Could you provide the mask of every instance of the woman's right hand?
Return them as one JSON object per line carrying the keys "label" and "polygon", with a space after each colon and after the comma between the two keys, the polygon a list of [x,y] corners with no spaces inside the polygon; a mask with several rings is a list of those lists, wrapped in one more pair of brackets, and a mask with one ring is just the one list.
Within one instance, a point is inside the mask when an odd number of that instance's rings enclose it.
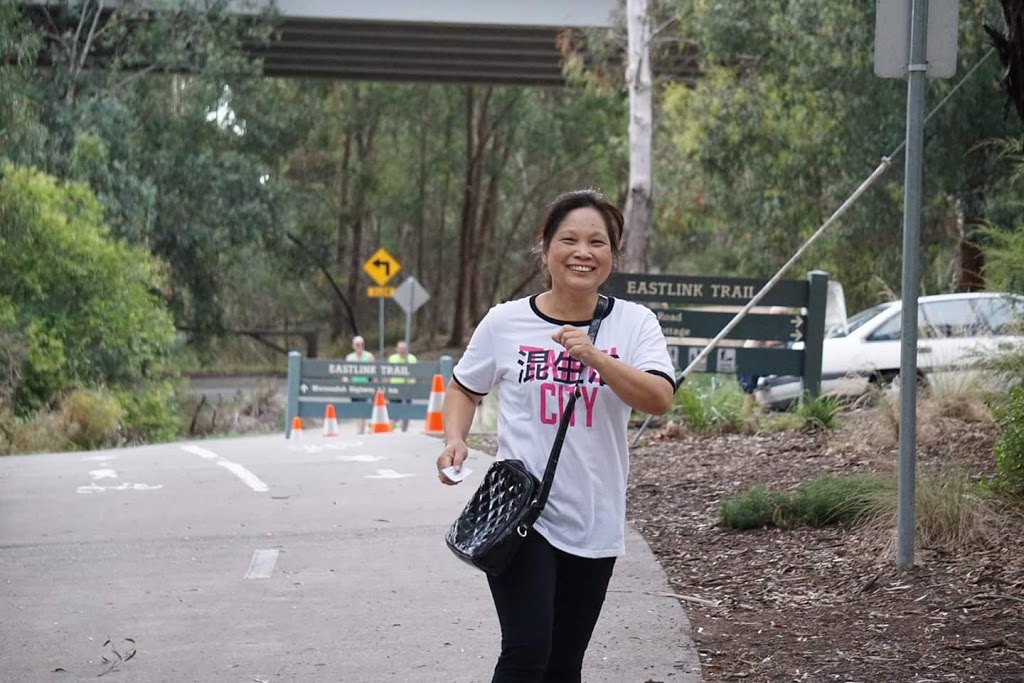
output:
{"label": "woman's right hand", "polygon": [[460,482],[450,480],[441,470],[454,465],[456,471],[460,471],[462,466],[468,455],[468,447],[464,441],[460,439],[447,443],[436,461],[439,479],[443,485],[456,485]]}

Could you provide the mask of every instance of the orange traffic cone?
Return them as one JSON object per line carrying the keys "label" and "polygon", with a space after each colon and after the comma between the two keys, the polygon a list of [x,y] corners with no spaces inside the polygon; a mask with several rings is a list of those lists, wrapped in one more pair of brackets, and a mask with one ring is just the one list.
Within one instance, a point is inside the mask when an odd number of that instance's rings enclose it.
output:
{"label": "orange traffic cone", "polygon": [[325,415],[323,425],[323,435],[326,437],[333,437],[339,435],[338,422],[333,404],[327,404],[325,411]]}
{"label": "orange traffic cone", "polygon": [[295,416],[292,420],[290,433],[288,438],[297,440],[302,438],[302,425],[301,420],[299,416]]}
{"label": "orange traffic cone", "polygon": [[375,394],[373,408],[370,423],[370,433],[385,433],[391,431],[391,425],[387,410],[387,404],[382,391],[378,389]]}
{"label": "orange traffic cone", "polygon": [[444,434],[441,413],[444,392],[443,379],[439,373],[433,376],[431,391],[428,402],[426,416],[426,422],[424,430],[424,434]]}

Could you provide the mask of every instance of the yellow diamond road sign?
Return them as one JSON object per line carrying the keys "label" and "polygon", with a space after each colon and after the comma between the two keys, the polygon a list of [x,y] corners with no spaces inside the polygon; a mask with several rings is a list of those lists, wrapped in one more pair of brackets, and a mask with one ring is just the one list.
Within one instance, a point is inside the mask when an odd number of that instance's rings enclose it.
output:
{"label": "yellow diamond road sign", "polygon": [[399,263],[384,249],[380,247],[363,265],[364,271],[380,286],[385,285],[400,269]]}

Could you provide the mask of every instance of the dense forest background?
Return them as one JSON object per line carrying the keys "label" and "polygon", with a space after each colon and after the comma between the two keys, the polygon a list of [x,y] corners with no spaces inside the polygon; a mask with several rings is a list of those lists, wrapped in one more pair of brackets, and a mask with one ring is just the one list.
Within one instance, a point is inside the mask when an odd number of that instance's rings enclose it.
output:
{"label": "dense forest background", "polygon": [[[403,265],[398,279],[413,274],[433,296],[414,318],[414,351],[460,346],[491,304],[536,290],[541,282],[538,260],[530,252],[544,204],[566,189],[598,187],[621,205],[628,175],[627,103],[621,65],[625,29],[594,32],[565,46],[566,88],[540,88],[269,79],[243,48],[272,39],[275,17],[241,19],[226,12],[227,1],[210,1],[163,11],[145,10],[132,1],[101,15],[98,2],[74,2],[41,15],[5,2],[0,8],[0,340],[0,414],[26,415],[76,387],[106,387],[138,421],[140,435],[158,433],[158,407],[169,394],[163,379],[187,357],[194,367],[216,362],[225,340],[244,330],[320,330],[322,354],[345,351],[356,332],[377,349],[377,302],[367,298],[363,262],[381,246]],[[654,4],[654,209],[646,270],[665,273],[769,277],[903,138],[906,85],[873,75],[874,2],[664,0]],[[1003,17],[998,1],[961,1],[958,78],[929,83],[929,109],[964,75],[978,68],[927,125],[921,293],[1005,286],[1008,276],[987,269],[1020,234],[1019,123],[999,86],[1003,71],[983,25],[1002,30]],[[892,169],[800,263],[790,278],[821,268],[843,283],[851,312],[892,296],[900,281],[903,157],[898,155]],[[700,75],[684,83],[662,77],[657,65],[683,53],[700,55]],[[400,309],[388,300],[388,345],[405,331]],[[273,343],[301,348],[299,337]]]}

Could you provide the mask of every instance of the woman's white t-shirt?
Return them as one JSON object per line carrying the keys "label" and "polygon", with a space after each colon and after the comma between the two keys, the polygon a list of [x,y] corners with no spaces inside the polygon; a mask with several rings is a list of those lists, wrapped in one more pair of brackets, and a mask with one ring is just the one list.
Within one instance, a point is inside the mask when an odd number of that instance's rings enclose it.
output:
{"label": "woman's white t-shirt", "polygon": [[[564,323],[588,328],[590,321],[560,321],[547,317],[537,309],[534,296],[493,306],[475,330],[465,352],[454,369],[454,379],[469,392],[482,395],[499,388],[498,459],[520,459],[538,479],[542,478],[564,406],[582,372],[583,382],[560,457],[549,499],[535,527],[553,546],[574,555],[592,558],[618,556],[624,553],[625,500],[628,469],[627,423],[631,410],[608,386],[602,385],[598,374],[569,357],[551,337]],[[600,327],[595,347],[635,368],[657,374],[673,384],[674,370],[660,326],[653,312],[638,304],[612,298]]]}

